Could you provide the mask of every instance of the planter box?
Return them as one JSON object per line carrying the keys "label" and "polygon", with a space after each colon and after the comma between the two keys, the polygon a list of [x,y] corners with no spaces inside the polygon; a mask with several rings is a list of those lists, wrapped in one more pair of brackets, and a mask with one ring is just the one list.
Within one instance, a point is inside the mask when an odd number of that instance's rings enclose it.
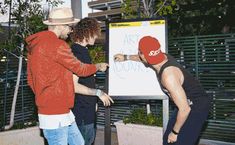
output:
{"label": "planter box", "polygon": [[119,121],[114,123],[116,127],[117,130],[118,140],[119,145],[162,145],[163,131],[162,127],[148,126],[144,125],[132,124],[125,124],[121,121]]}
{"label": "planter box", "polygon": [[40,136],[40,129],[37,127],[28,127],[30,128],[22,129],[12,130],[8,131],[0,132],[0,145],[44,145],[44,138]]}

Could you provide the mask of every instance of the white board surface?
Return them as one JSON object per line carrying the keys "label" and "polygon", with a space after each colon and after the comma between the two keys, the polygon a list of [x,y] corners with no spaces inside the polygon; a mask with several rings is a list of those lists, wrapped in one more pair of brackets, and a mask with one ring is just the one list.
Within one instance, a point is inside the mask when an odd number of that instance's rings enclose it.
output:
{"label": "white board surface", "polygon": [[147,68],[140,62],[129,61],[121,62],[114,62],[114,55],[120,53],[125,54],[129,54],[129,55],[138,53],[138,43],[141,38],[145,36],[150,36],[154,37],[158,39],[161,45],[161,49],[164,53],[166,50],[166,20],[140,20],[142,21],[122,22],[109,22],[108,37],[109,61],[108,89],[108,94],[111,96],[153,96],[164,95],[159,85],[155,72],[151,68]]}

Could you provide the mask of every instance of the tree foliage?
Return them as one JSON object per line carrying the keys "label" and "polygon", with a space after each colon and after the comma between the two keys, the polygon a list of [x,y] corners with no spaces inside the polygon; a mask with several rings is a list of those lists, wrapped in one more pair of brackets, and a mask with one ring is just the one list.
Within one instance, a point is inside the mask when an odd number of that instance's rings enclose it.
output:
{"label": "tree foliage", "polygon": [[142,108],[138,108],[140,109],[136,109],[132,111],[130,115],[123,118],[123,121],[125,124],[130,123],[135,124],[139,124],[153,126],[157,126],[162,127],[162,118],[161,116],[163,115],[159,115],[159,117],[155,116],[157,115],[151,114],[153,113],[147,114],[147,112]]}
{"label": "tree foliage", "polygon": [[[43,9],[42,0],[19,0],[15,1],[9,0],[5,0],[4,3],[0,3],[0,12],[3,14],[8,13],[6,12],[11,11],[11,26],[8,27],[10,27],[9,38],[5,41],[0,44],[0,51],[4,49],[10,51],[15,49],[21,44],[19,43],[24,43],[25,38],[31,34],[44,30],[46,27],[42,22],[42,21],[48,13],[48,9]],[[48,5],[52,7],[62,4],[62,0],[50,0],[52,1],[48,1]]]}
{"label": "tree foliage", "polygon": [[[177,8],[171,16],[168,16],[169,20],[170,30],[171,34],[175,36],[201,35],[215,34],[222,33],[227,33],[232,32],[232,27],[235,27],[234,22],[230,21],[234,17],[232,13],[235,9],[235,1],[233,0],[199,0],[195,1],[191,0],[181,0],[176,2],[178,6]],[[228,30],[223,31],[224,27],[229,27],[230,30],[226,29]]]}
{"label": "tree foliage", "polygon": [[235,0],[176,0],[140,0],[136,1],[130,0],[124,0],[124,2],[122,5],[123,18],[127,19],[132,18],[150,18],[163,17],[167,18],[168,22],[168,30],[170,36],[183,36],[198,35],[202,35],[222,33],[228,33],[234,31],[235,24],[233,20],[234,18],[233,12],[235,11]]}
{"label": "tree foliage", "polygon": [[149,18],[166,15],[168,14],[172,14],[173,10],[173,8],[176,4],[176,0],[166,1],[168,0],[135,0],[137,1],[129,0],[124,0],[122,6],[122,12],[124,13],[123,18],[127,19],[134,18]]}

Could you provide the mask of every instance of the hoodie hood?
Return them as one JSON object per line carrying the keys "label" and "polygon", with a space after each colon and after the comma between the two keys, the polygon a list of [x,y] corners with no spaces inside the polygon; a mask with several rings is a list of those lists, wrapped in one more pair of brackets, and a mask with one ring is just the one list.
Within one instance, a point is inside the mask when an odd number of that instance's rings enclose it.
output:
{"label": "hoodie hood", "polygon": [[48,40],[57,38],[57,36],[51,31],[41,31],[43,32],[39,32],[35,34],[31,35],[26,38],[27,47],[26,47],[29,53],[31,54],[33,52],[34,48],[39,47],[37,46],[41,44],[41,42],[45,42],[45,40]]}

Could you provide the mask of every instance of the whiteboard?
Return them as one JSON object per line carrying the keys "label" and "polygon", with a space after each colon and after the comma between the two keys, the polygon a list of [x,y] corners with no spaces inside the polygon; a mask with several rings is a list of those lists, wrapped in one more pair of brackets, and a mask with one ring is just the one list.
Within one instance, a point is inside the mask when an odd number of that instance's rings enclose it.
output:
{"label": "whiteboard", "polygon": [[161,49],[164,53],[166,50],[166,20],[156,20],[150,19],[152,20],[143,20],[111,22],[108,23],[108,29],[106,37],[107,38],[109,70],[108,71],[108,94],[111,96],[151,96],[166,95],[162,91],[160,87],[157,79],[156,74],[151,68],[147,68],[140,62],[129,61],[119,62],[114,62],[114,55],[118,53],[126,54],[130,55],[138,53],[138,43],[140,39],[144,36],[150,36],[154,37],[158,39],[161,45]]}

